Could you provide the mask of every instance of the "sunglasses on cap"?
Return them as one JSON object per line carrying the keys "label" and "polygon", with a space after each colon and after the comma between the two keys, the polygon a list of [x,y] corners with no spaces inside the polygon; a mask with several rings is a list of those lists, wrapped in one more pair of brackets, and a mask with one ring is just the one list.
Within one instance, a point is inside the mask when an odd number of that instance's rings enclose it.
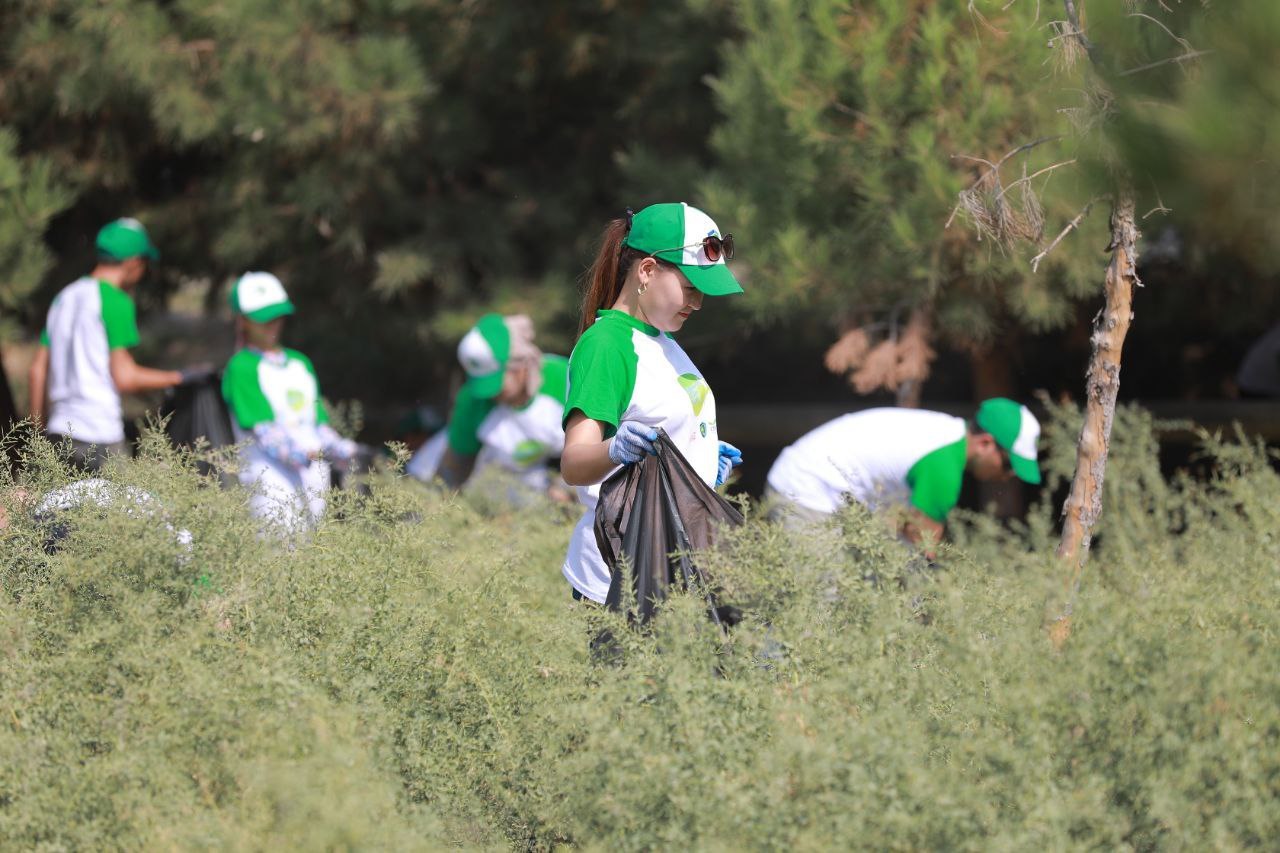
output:
{"label": "sunglasses on cap", "polygon": [[655,257],[665,252],[678,251],[701,246],[708,260],[714,263],[722,257],[726,260],[731,260],[734,256],[734,239],[732,234],[726,234],[722,237],[711,235],[697,243],[661,250],[651,253]]}

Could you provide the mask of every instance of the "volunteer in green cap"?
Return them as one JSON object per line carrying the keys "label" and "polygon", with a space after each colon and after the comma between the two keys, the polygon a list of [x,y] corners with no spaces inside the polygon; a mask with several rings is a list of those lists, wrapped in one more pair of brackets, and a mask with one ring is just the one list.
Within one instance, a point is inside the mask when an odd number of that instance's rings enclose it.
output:
{"label": "volunteer in green cap", "polygon": [[[458,346],[458,359],[469,377],[459,391],[444,434],[427,443],[419,453],[426,458],[408,467],[420,477],[431,457],[439,457],[438,469],[430,467],[449,487],[460,488],[476,470],[493,465],[513,474],[522,489],[509,491],[507,496],[519,502],[522,490],[557,495],[547,461],[560,455],[565,442],[561,420],[565,396],[568,362],[563,356],[545,355],[536,347],[534,326],[528,316],[487,314],[463,337]],[[557,494],[565,493],[562,484]]]}
{"label": "volunteer in green cap", "polygon": [[149,261],[160,257],[143,226],[135,219],[119,219],[101,228],[96,239],[97,262],[90,274],[65,287],[53,300],[29,375],[32,418],[44,424],[51,441],[71,441],[73,461],[85,470],[97,471],[108,453],[123,453],[126,448],[120,395],[159,390],[180,384],[187,377],[183,371],[157,370],[137,365],[128,349],[139,343],[135,306],[131,294],[146,272]]}
{"label": "volunteer in green cap", "polygon": [[766,495],[774,516],[788,522],[819,521],[834,512],[849,498],[874,509],[906,509],[902,531],[912,542],[939,541],[948,512],[957,504],[965,472],[980,481],[1000,481],[1014,476],[1034,485],[1041,481],[1036,452],[1041,426],[1027,407],[1009,399],[995,398],[982,402],[972,422],[943,413],[908,408],[878,408],[845,415],[819,427],[784,449],[768,473]]}
{"label": "volunteer in green cap", "polygon": [[295,311],[279,278],[267,272],[249,272],[238,278],[229,297],[237,318],[237,332],[243,346],[230,358],[223,375],[222,389],[238,441],[246,441],[239,472],[240,482],[251,490],[250,509],[254,516],[275,524],[283,533],[300,532],[322,516],[330,481],[329,461],[347,462],[355,455],[356,445],[333,430],[321,398],[313,363],[303,354],[281,346],[280,339],[284,319]]}
{"label": "volunteer in green cap", "polygon": [[673,337],[703,304],[704,297],[739,293],[743,291],[726,264],[734,252],[732,235],[723,234],[707,214],[682,202],[653,205],[609,223],[587,280],[579,338],[570,357],[568,397],[564,409],[566,442],[561,469],[567,483],[578,486],[585,512],[574,530],[562,570],[576,597],[604,603],[611,575],[598,550],[593,528],[600,483],[619,466],[637,462],[652,451],[658,428],[663,429],[707,485],[720,485],[741,458],[737,449],[719,440],[715,399],[704,377]]}

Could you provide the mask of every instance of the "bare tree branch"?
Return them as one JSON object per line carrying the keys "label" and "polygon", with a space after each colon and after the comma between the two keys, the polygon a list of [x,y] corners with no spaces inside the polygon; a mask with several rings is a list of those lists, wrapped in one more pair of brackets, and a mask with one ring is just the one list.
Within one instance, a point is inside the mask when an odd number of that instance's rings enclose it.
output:
{"label": "bare tree branch", "polygon": [[[984,158],[965,154],[954,154],[951,158],[967,160],[985,165],[987,169],[967,188],[959,194],[959,198],[943,228],[949,228],[956,217],[962,210],[968,212],[975,222],[980,238],[985,232],[1003,242],[1002,229],[986,224],[992,217],[984,211],[986,206],[977,201],[985,184],[991,186],[992,200],[998,207],[1002,207],[1005,190],[999,178],[1000,168],[1012,157],[1045,143],[1062,139],[1061,134],[1039,138],[1018,146],[1008,151],[997,161],[993,162]],[[997,210],[994,219],[998,221],[1004,218],[1004,210]],[[1024,183],[1028,177],[1014,183]]]}
{"label": "bare tree branch", "polygon": [[1213,52],[1212,50],[1199,50],[1186,53],[1127,70],[1119,73],[1118,76],[1122,77],[1127,76],[1168,64],[1186,62],[1209,54]]}
{"label": "bare tree branch", "polygon": [[1089,201],[1085,206],[1067,225],[1047,247],[1031,259],[1031,266],[1033,273],[1038,271],[1038,266],[1070,232],[1078,228],[1080,224],[1097,202],[1106,197],[1100,196]]}
{"label": "bare tree branch", "polygon": [[1074,36],[1089,56],[1091,61],[1096,63],[1095,47],[1085,34],[1081,24],[1079,12],[1075,0],[1064,0],[1065,9],[1071,29],[1069,34]]}
{"label": "bare tree branch", "polygon": [[1073,157],[1071,160],[1055,163],[1041,169],[1029,175],[1025,175],[1003,188],[996,196],[1001,197],[1018,185],[1026,183],[1041,175],[1062,167],[1075,164],[1078,161]]}
{"label": "bare tree branch", "polygon": [[990,23],[977,9],[975,4],[975,0],[969,0],[967,11],[973,19],[974,18],[994,33],[998,35],[1008,35],[1007,31],[1001,30]]}
{"label": "bare tree branch", "polygon": [[1140,18],[1145,19],[1154,23],[1162,29],[1182,47],[1185,51],[1190,52],[1195,50],[1188,41],[1178,36],[1165,24],[1152,16],[1139,12],[1128,13],[1127,17],[1132,18]]}

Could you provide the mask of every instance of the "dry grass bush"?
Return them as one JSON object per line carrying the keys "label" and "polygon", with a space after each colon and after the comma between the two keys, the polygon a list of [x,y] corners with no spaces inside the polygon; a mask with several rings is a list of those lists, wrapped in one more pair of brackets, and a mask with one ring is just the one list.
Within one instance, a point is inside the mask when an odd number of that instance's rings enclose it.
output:
{"label": "dry grass bush", "polygon": [[[38,524],[16,510],[0,547],[0,847],[471,848],[703,849],[860,847],[881,849],[1180,848],[1267,846],[1280,828],[1280,653],[1277,649],[1280,485],[1263,448],[1206,437],[1207,481],[1161,478],[1150,419],[1133,410],[1119,417],[1105,512],[1067,651],[1053,654],[1040,631],[1042,603],[1061,572],[1051,556],[1054,507],[1041,505],[1012,530],[978,516],[961,519],[936,571],[925,567],[857,507],[803,537],[751,517],[706,564],[747,619],[726,636],[709,624],[696,597],[676,597],[645,634],[571,599],[558,571],[571,520],[553,506],[507,515],[385,475],[366,494],[336,494],[331,517],[309,539],[284,546],[255,537],[236,491],[218,491],[194,475],[192,461],[149,441],[143,458],[111,469],[109,478],[151,490],[195,540],[190,555],[158,523],[114,508],[77,512],[63,550],[47,556]],[[48,447],[37,444],[17,479],[35,493],[68,477]],[[1056,411],[1049,431],[1053,477],[1069,471],[1074,411]],[[602,627],[612,629],[618,649],[608,662],[594,661],[587,644]]]}

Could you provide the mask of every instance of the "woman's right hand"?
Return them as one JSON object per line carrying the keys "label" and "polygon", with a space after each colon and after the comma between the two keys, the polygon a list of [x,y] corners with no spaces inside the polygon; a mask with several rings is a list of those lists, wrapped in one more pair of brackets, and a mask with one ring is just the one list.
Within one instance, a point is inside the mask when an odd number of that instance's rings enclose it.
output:
{"label": "woman's right hand", "polygon": [[656,429],[636,421],[623,421],[609,444],[609,458],[618,465],[634,464],[642,460],[646,454],[655,455],[654,443],[657,438]]}

